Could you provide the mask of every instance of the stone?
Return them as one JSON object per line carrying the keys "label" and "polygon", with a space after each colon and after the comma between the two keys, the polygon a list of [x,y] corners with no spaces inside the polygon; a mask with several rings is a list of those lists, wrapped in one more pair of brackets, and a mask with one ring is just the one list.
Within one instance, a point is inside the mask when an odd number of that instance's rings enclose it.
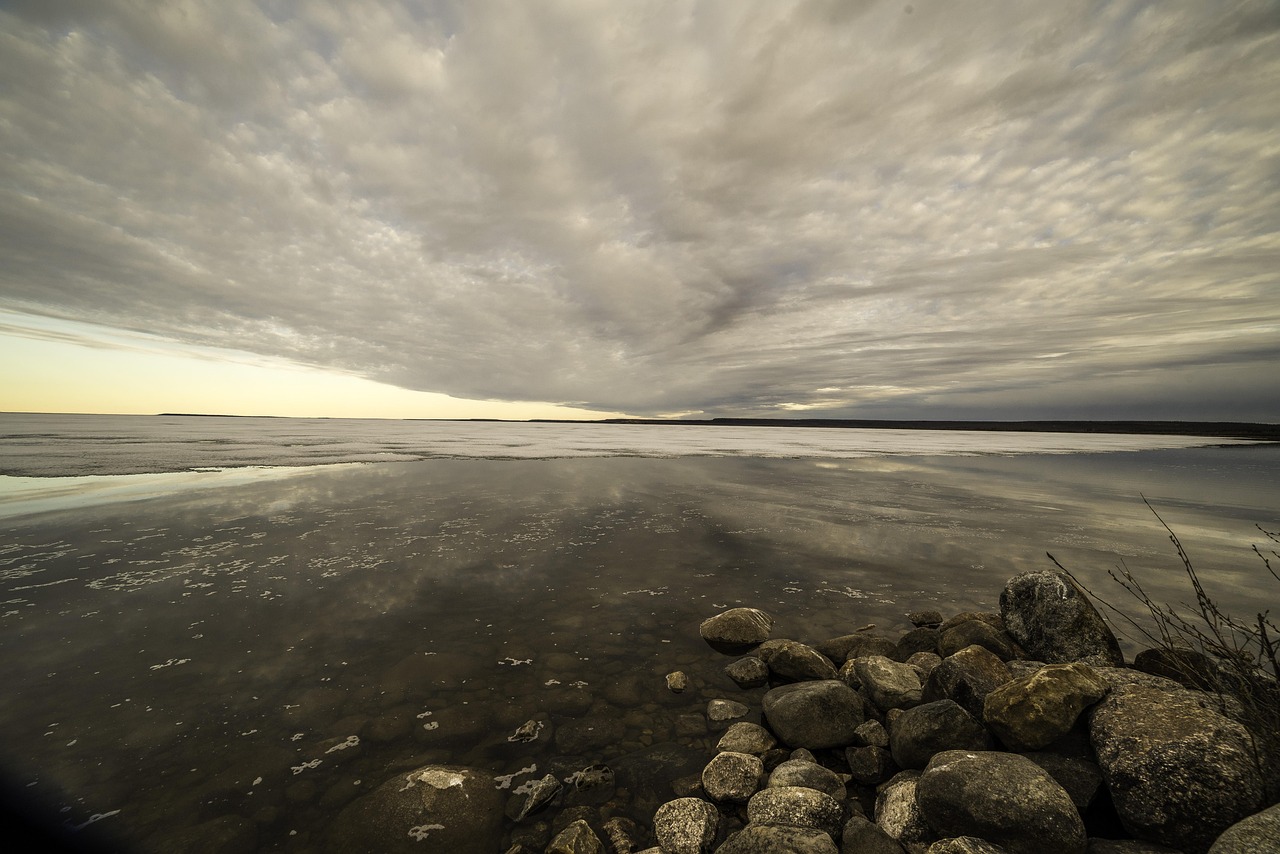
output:
{"label": "stone", "polygon": [[707,709],[707,718],[712,721],[721,723],[725,721],[734,720],[744,717],[750,713],[750,708],[744,704],[734,701],[722,699],[713,699],[708,702]]}
{"label": "stone", "polygon": [[936,628],[924,627],[918,627],[906,633],[897,641],[894,651],[889,657],[896,661],[905,662],[913,655],[919,653],[937,653],[940,634]]}
{"label": "stone", "polygon": [[[1093,666],[1094,673],[1104,680],[1112,688],[1143,687],[1168,692],[1176,692],[1184,690],[1182,685],[1174,680],[1125,667],[1107,667]],[[1041,664],[1031,671],[1038,669]]]}
{"label": "stone", "polygon": [[527,792],[514,794],[509,798],[505,812],[508,818],[517,823],[524,821],[527,817],[540,811],[550,804],[564,787],[555,775],[548,774],[533,784]]}
{"label": "stone", "polygon": [[888,779],[900,769],[894,762],[888,749],[869,745],[867,746],[846,748],[845,758],[854,782],[873,787]]}
{"label": "stone", "polygon": [[1218,837],[1209,850],[1209,854],[1273,854],[1280,851],[1280,803],[1238,822],[1227,829]]}
{"label": "stone", "polygon": [[922,690],[923,702],[932,702],[943,699],[952,699],[977,719],[983,715],[985,697],[991,691],[1013,678],[1009,668],[998,656],[980,645],[970,645],[945,658],[928,676]]}
{"label": "stone", "polygon": [[803,786],[818,791],[843,802],[847,794],[845,784],[836,773],[810,760],[798,759],[791,759],[780,764],[770,772],[767,783],[768,788]]}
{"label": "stone", "polygon": [[920,610],[906,614],[908,620],[916,627],[924,627],[937,628],[943,621],[943,617],[940,611],[934,610]]}
{"label": "stone", "polygon": [[1109,687],[1088,665],[1077,663],[1047,665],[1030,676],[1012,680],[992,690],[985,698],[983,720],[992,731],[1011,751],[1037,750],[1046,747],[1066,734],[1085,709],[1102,699]]}
{"label": "stone", "polygon": [[941,656],[933,652],[917,652],[907,658],[906,663],[916,668],[923,682],[943,660]]}
{"label": "stone", "polygon": [[682,798],[664,803],[655,813],[653,821],[654,832],[660,847],[665,854],[701,854],[711,851],[719,828],[720,814],[712,804],[697,798]]}
{"label": "stone", "polygon": [[926,823],[917,802],[917,785],[920,775],[919,771],[904,771],[895,776],[879,790],[874,807],[875,822],[892,838],[905,846],[931,842],[937,837]]}
{"label": "stone", "polygon": [[1066,791],[1079,812],[1083,815],[1092,803],[1103,783],[1101,771],[1095,762],[1079,756],[1069,756],[1054,752],[1035,751],[1021,754],[1037,764],[1054,778]]}
{"label": "stone", "polygon": [[854,667],[861,685],[869,700],[882,711],[894,708],[909,708],[922,702],[922,688],[918,674],[910,665],[892,660],[884,656],[865,656],[854,660]]}
{"label": "stone", "polygon": [[865,632],[860,632],[830,639],[814,644],[812,647],[835,663],[843,663],[849,659],[869,655],[879,655],[890,656],[896,647],[896,643],[888,638]]}
{"label": "stone", "polygon": [[1153,843],[1136,840],[1112,840],[1097,838],[1091,838],[1088,845],[1087,854],[1182,854],[1174,849]]}
{"label": "stone", "polygon": [[672,798],[674,781],[690,776],[700,784],[701,773],[706,761],[702,751],[689,749],[687,745],[676,742],[664,742],[610,760],[609,765],[614,770],[616,788],[630,793],[631,813],[651,816],[658,806]]}
{"label": "stone", "polygon": [[770,672],[768,667],[760,658],[748,656],[731,663],[724,668],[726,675],[740,687],[744,689],[748,689],[763,686],[768,682]]}
{"label": "stone", "polygon": [[631,854],[638,848],[635,840],[647,836],[642,828],[635,822],[625,817],[616,816],[604,822],[601,827],[607,843],[606,847],[611,854]]}
{"label": "stone", "polygon": [[1089,714],[1090,739],[1122,825],[1135,837],[1191,852],[1204,852],[1227,827],[1252,814],[1263,802],[1263,781],[1251,754],[1249,738],[1245,728],[1214,710],[1202,696],[1181,689],[1171,692],[1145,687],[1114,688]]}
{"label": "stone", "polygon": [[1134,669],[1153,675],[1172,680],[1187,688],[1199,690],[1211,690],[1222,682],[1222,675],[1217,664],[1204,653],[1190,649],[1153,648],[1141,651],[1134,658],[1133,665]]}
{"label": "stone", "polygon": [[[601,841],[585,820],[579,819],[570,824],[558,834],[554,838],[545,850],[545,854],[605,854],[605,849]],[[480,850],[475,847],[456,850]]]}
{"label": "stone", "polygon": [[727,751],[716,754],[702,771],[702,785],[708,796],[714,801],[745,802],[758,790],[764,774],[763,763],[759,757],[748,754]]}
{"label": "stone", "polygon": [[1050,663],[1066,663],[1077,661],[1099,666],[1121,666],[1123,657],[1115,636],[1085,594],[1065,572],[1043,570],[1024,573],[1009,580],[1000,596],[1000,610],[1007,631],[1026,651],[1030,657]]}
{"label": "stone", "polygon": [[772,617],[765,612],[754,608],[733,608],[705,620],[700,624],[699,631],[701,636],[713,649],[728,654],[739,654],[759,645],[768,639],[774,623]]}
{"label": "stone", "polygon": [[977,645],[987,649],[1004,661],[1020,657],[1020,653],[1013,641],[1005,632],[995,628],[983,621],[974,619],[960,623],[940,633],[938,645],[939,651],[944,658],[951,655],[968,646]]}
{"label": "stone", "polygon": [[772,824],[814,828],[833,836],[838,834],[842,825],[843,813],[841,802],[829,795],[811,788],[800,786],[782,786],[763,789],[751,797],[747,809],[749,822],[755,824]]}
{"label": "stone", "polygon": [[681,671],[675,671],[666,675],[665,679],[667,687],[670,691],[677,694],[682,693],[688,688],[688,678],[686,674]]}
{"label": "stone", "polygon": [[883,724],[873,719],[865,722],[856,729],[854,742],[855,746],[872,746],[884,748],[889,748],[889,738],[888,733]]}
{"label": "stone", "polygon": [[557,751],[564,755],[580,755],[614,744],[622,740],[626,730],[624,722],[618,717],[607,715],[588,715],[590,716],[564,721],[555,731],[554,740]]}
{"label": "stone", "polygon": [[1066,791],[1043,769],[1024,757],[1009,753],[956,750],[936,754],[920,777],[916,789],[917,802],[927,824],[942,837],[975,836],[1005,848],[1011,854],[1085,854],[1086,832],[1080,816]]}
{"label": "stone", "polygon": [[426,765],[389,779],[372,792],[353,801],[341,811],[329,826],[323,849],[332,854],[350,854],[388,852],[454,852],[462,850],[500,850],[503,825],[503,794],[495,788],[490,774],[462,766]]}
{"label": "stone", "polygon": [[782,741],[792,747],[804,747],[812,750],[844,746],[850,743],[858,726],[864,722],[864,706],[860,696],[841,681],[834,680],[795,683],[774,688],[767,692],[762,699],[763,712],[769,726]]}
{"label": "stone", "polygon": [[748,824],[745,828],[733,835],[716,850],[716,854],[840,854],[829,835],[817,829],[784,825]]}
{"label": "stone", "polygon": [[816,650],[799,642],[788,640],[772,651],[767,663],[769,671],[781,680],[794,681],[834,679],[838,678],[838,673],[831,660]]}
{"label": "stone", "polygon": [[970,836],[952,837],[935,842],[927,849],[926,854],[1006,854],[1005,849],[979,838]]}
{"label": "stone", "polygon": [[841,838],[841,854],[904,854],[904,848],[881,827],[864,816],[852,815],[845,824]]}
{"label": "stone", "polygon": [[1005,627],[1003,619],[1000,614],[987,612],[961,612],[946,620],[938,627],[940,632],[944,632],[955,626],[967,621],[976,620],[982,621],[994,628],[1003,631]]}
{"label": "stone", "polygon": [[776,740],[764,727],[749,722],[741,721],[731,725],[721,738],[716,747],[717,751],[728,751],[761,756],[778,744]]}
{"label": "stone", "polygon": [[923,769],[936,753],[953,750],[990,750],[993,744],[989,733],[983,725],[954,701],[941,700],[914,707],[903,712],[890,728],[890,748],[894,761],[904,769]]}

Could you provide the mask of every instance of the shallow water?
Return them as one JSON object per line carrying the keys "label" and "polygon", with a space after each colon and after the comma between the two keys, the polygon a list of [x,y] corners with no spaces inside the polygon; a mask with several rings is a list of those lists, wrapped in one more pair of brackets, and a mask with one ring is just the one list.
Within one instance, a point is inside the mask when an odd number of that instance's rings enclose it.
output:
{"label": "shallow water", "polygon": [[[615,771],[613,784],[574,792],[571,800],[650,819],[654,798],[670,798],[667,775],[700,768],[716,738],[698,718],[708,698],[725,697],[758,704],[758,691],[740,692],[720,671],[727,661],[699,641],[697,622],[727,606],[763,607],[778,619],[773,635],[815,641],[873,623],[887,633],[905,630],[908,609],[993,610],[1003,581],[1019,571],[1049,567],[1046,550],[1099,589],[1107,589],[1106,571],[1122,560],[1160,597],[1185,598],[1172,545],[1138,495],[1145,494],[1179,534],[1222,605],[1246,612],[1278,599],[1248,546],[1262,539],[1253,524],[1280,528],[1280,447],[1243,446],[1060,456],[886,456],[843,459],[694,458],[648,459],[453,460],[144,476],[147,483],[49,482],[45,491],[14,478],[0,542],[0,760],[14,783],[71,824],[154,846],[204,822],[232,815],[248,823],[261,850],[316,850],[340,807],[402,770],[432,761],[466,764],[490,770],[497,786],[514,788],[551,770],[563,778],[599,762]],[[547,714],[560,742],[507,740],[523,722]],[[693,683],[682,696],[667,693],[661,676],[679,667]],[[601,723],[602,743],[579,722]],[[668,745],[691,757],[685,769]]]}

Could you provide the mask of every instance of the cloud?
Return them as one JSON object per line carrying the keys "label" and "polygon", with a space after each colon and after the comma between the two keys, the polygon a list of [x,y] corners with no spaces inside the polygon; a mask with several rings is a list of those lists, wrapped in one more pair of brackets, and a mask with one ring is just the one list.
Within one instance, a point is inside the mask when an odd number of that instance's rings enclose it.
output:
{"label": "cloud", "polygon": [[633,413],[945,413],[946,406],[1085,411],[1104,398],[1146,412],[1184,409],[1187,388],[1257,388],[1252,417],[1280,417],[1280,381],[1269,378],[1280,324],[1280,176],[1273,80],[1280,69],[1280,17],[1273,3],[955,3],[933,2],[605,3],[175,2],[156,8],[122,2],[15,5],[0,15],[0,218],[0,307],[238,349],[460,397],[558,401]]}

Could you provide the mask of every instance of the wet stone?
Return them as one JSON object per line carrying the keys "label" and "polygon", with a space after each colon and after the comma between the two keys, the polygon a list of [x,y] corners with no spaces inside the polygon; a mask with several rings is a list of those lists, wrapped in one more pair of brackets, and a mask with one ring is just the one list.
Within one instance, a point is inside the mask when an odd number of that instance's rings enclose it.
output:
{"label": "wet stone", "polygon": [[654,833],[661,849],[668,854],[703,854],[710,851],[719,828],[720,814],[712,804],[698,798],[682,798],[664,803],[656,812],[653,819]]}
{"label": "wet stone", "polygon": [[745,651],[762,643],[768,639],[774,622],[771,616],[761,610],[752,608],[734,608],[703,621],[700,625],[699,632],[703,639],[716,650],[732,654]]}
{"label": "wet stone", "polygon": [[677,694],[682,693],[688,688],[688,677],[681,671],[674,671],[665,677],[667,688],[672,692]]}
{"label": "wet stone", "polygon": [[717,750],[751,754],[759,756],[764,754],[777,744],[776,739],[765,728],[751,722],[738,722],[731,725],[721,738],[717,745]]}
{"label": "wet stone", "polygon": [[750,713],[750,707],[735,701],[720,699],[714,699],[708,702],[707,711],[707,718],[716,723],[739,719]]}
{"label": "wet stone", "polygon": [[790,787],[807,787],[842,801],[846,795],[845,784],[836,773],[810,760],[792,759],[780,764],[769,774],[767,788]]}
{"label": "wet stone", "polygon": [[586,821],[580,819],[575,821],[559,833],[555,837],[547,848],[545,854],[605,854],[605,849],[599,838],[590,827]]}
{"label": "wet stone", "polygon": [[758,789],[765,770],[760,758],[749,754],[730,752],[723,752],[718,754],[707,764],[702,773],[703,788],[711,799],[717,801],[746,802]]}
{"label": "wet stone", "polygon": [[755,824],[772,824],[815,828],[835,837],[841,829],[843,812],[840,801],[823,792],[803,786],[782,786],[763,789],[751,797],[747,807],[749,822]]}
{"label": "wet stone", "polygon": [[563,786],[554,775],[548,774],[532,784],[528,791],[512,795],[507,802],[505,813],[512,821],[518,823],[547,807],[562,790]]}
{"label": "wet stone", "polygon": [[763,686],[769,681],[769,667],[757,657],[749,656],[740,659],[726,666],[723,670],[735,684],[744,689],[748,689]]}

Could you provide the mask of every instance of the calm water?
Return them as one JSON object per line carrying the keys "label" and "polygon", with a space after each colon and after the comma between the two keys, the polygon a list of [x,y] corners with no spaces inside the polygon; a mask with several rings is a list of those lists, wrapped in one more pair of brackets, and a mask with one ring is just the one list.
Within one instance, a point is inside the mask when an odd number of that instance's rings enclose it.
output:
{"label": "calm water", "polygon": [[[1046,550],[1100,588],[1121,559],[1161,597],[1185,599],[1171,545],[1138,496],[1145,494],[1178,532],[1222,604],[1245,612],[1278,599],[1248,546],[1262,540],[1253,524],[1280,528],[1280,447],[1259,446],[1054,455],[958,456],[931,446],[935,454],[803,459],[753,457],[455,459],[47,480],[0,477],[0,761],[12,784],[76,825],[133,842],[180,847],[182,832],[215,819],[238,821],[261,850],[315,851],[339,808],[400,770],[436,760],[490,770],[497,786],[514,788],[549,771],[564,777],[597,762],[614,769],[615,784],[573,794],[575,800],[648,821],[672,777],[700,768],[716,739],[698,720],[707,698],[747,698],[720,672],[726,661],[698,640],[697,622],[728,605],[761,606],[776,616],[775,635],[814,641],[873,623],[888,633],[906,629],[905,610],[993,610],[1003,581],[1019,571],[1047,567]],[[538,716],[558,738],[508,741],[520,724]],[[679,697],[664,690],[662,675],[678,667],[691,675],[694,687]],[[607,722],[604,744],[582,733],[582,721]]]}

